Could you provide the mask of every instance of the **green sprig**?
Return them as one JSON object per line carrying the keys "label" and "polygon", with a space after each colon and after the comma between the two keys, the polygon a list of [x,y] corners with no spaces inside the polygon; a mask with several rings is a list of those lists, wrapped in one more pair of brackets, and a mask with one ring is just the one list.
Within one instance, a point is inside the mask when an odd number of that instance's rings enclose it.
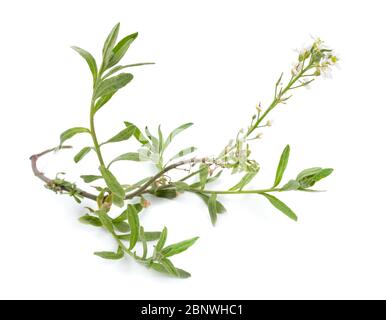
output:
{"label": "green sprig", "polygon": [[[111,260],[121,260],[127,255],[152,270],[180,278],[188,278],[191,274],[174,266],[170,258],[191,248],[197,241],[198,237],[167,245],[168,230],[165,226],[162,231],[147,231],[141,223],[140,213],[150,205],[150,197],[156,197],[172,200],[184,193],[191,193],[200,197],[207,206],[211,222],[215,226],[219,216],[227,211],[218,198],[233,195],[251,195],[265,198],[276,209],[291,219],[297,221],[298,217],[286,204],[273,194],[292,191],[313,192],[315,184],[332,173],[334,169],[315,167],[303,170],[296,177],[282,184],[289,161],[291,147],[287,145],[282,151],[271,187],[259,189],[252,187],[260,170],[260,165],[252,156],[250,142],[261,138],[261,130],[271,126],[273,121],[266,120],[273,110],[289,101],[293,91],[310,85],[321,75],[330,71],[331,67],[338,62],[337,56],[318,39],[308,48],[301,50],[286,82],[284,72],[280,76],[275,84],[273,100],[268,104],[266,109],[259,103],[246,129],[239,130],[235,138],[215,157],[186,157],[197,151],[196,147],[180,148],[178,153],[169,154],[169,147],[176,137],[194,124],[185,123],[165,135],[160,126],[152,133],[148,126],[143,131],[131,122],[125,121],[123,127],[109,139],[100,143],[96,132],[95,118],[101,108],[107,104],[116,94],[134,80],[133,73],[121,72],[129,68],[153,64],[148,62],[118,65],[138,37],[138,33],[132,33],[118,40],[120,27],[118,22],[107,37],[103,46],[101,63],[97,65],[96,59],[87,51],[79,47],[72,47],[86,62],[91,73],[93,82],[88,127],[73,127],[63,132],[60,137],[59,147],[31,156],[33,173],[45,182],[47,188],[57,193],[67,194],[80,203],[85,197],[96,202],[95,208],[86,207],[87,213],[79,219],[81,223],[106,230],[115,240],[117,247],[112,251],[99,251],[94,254],[101,258]],[[99,193],[95,195],[78,188],[76,184],[65,180],[60,173],[52,180],[37,169],[37,160],[42,156],[52,151],[71,148],[62,144],[82,133],[87,133],[91,140],[91,145],[84,146],[74,157],[76,164],[90,153],[96,155],[98,162],[94,174],[81,175],[81,178],[85,184],[98,183],[94,187]],[[123,161],[152,162],[157,172],[152,177],[147,176],[139,181],[125,184],[112,172],[112,164]],[[134,138],[138,144],[138,150],[127,150],[106,162],[101,146],[113,143],[121,143]],[[225,170],[235,174],[241,174],[239,182],[231,187],[216,190],[208,187],[219,179]],[[176,179],[169,174],[179,168],[188,171],[185,176]],[[110,212],[118,207],[124,207],[123,211],[113,219]],[[151,254],[149,245],[151,241],[156,241]],[[141,254],[136,253],[141,246]]]}

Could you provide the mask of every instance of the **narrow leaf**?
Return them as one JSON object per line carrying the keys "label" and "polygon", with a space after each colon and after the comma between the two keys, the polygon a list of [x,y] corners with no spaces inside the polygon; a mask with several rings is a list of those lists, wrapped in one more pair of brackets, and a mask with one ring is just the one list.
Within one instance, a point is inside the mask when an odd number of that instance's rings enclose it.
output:
{"label": "narrow leaf", "polygon": [[163,231],[162,231],[158,242],[155,248],[155,252],[160,252],[163,248],[165,245],[167,238],[168,231],[166,227],[164,227]]}
{"label": "narrow leaf", "polygon": [[142,242],[143,248],[143,252],[142,259],[146,259],[147,258],[148,248],[147,242],[144,230],[144,229],[141,225],[140,230],[139,237]]}
{"label": "narrow leaf", "polygon": [[[223,171],[219,171],[216,175],[208,178],[206,183],[208,186],[208,184],[213,182],[217,180],[221,175]],[[196,189],[200,187],[200,182],[197,182],[190,185],[190,187],[194,189]]]}
{"label": "narrow leaf", "polygon": [[96,227],[100,227],[103,225],[98,217],[94,217],[89,215],[85,215],[80,218],[79,219],[80,222],[84,224],[91,225]]}
{"label": "narrow leaf", "polygon": [[117,252],[95,252],[94,255],[98,256],[104,259],[113,260],[119,260],[123,258],[124,257],[124,253],[122,249],[120,247]]}
{"label": "narrow leaf", "polygon": [[145,161],[147,160],[142,160],[139,153],[130,152],[121,155],[112,160],[108,166],[109,167],[114,163],[120,161],[133,161],[137,162],[141,161]]}
{"label": "narrow leaf", "polygon": [[79,127],[73,127],[75,128],[71,128],[63,132],[60,137],[60,146],[62,146],[65,141],[69,139],[78,134],[83,133],[89,133],[89,131],[87,128]]}
{"label": "narrow leaf", "polygon": [[193,245],[199,238],[200,237],[196,237],[194,238],[177,243],[164,248],[161,252],[162,255],[166,257],[170,257],[176,255],[185,251]]}
{"label": "narrow leaf", "polygon": [[113,96],[116,92],[117,91],[114,91],[109,94],[102,96],[97,100],[94,106],[94,108],[93,112],[95,113],[107,103]]}
{"label": "narrow leaf", "polygon": [[177,192],[175,188],[169,188],[165,189],[158,189],[151,193],[155,196],[161,198],[170,199],[175,199],[177,196]]}
{"label": "narrow leaf", "polygon": [[[218,201],[216,201],[216,210],[217,214],[221,214],[226,212],[226,208]],[[193,192],[196,194],[204,201],[207,206],[209,206],[209,201],[210,197],[207,195],[200,192]]]}
{"label": "narrow leaf", "polygon": [[79,177],[86,183],[90,183],[99,179],[102,179],[102,176],[92,175],[83,175]]}
{"label": "narrow leaf", "polygon": [[95,60],[93,56],[87,51],[81,48],[74,46],[71,47],[71,48],[80,54],[86,61],[92,74],[93,78],[93,82],[95,83],[97,77],[98,71],[97,65]]}
{"label": "narrow leaf", "polygon": [[114,227],[111,218],[110,218],[105,210],[99,210],[95,212],[98,216],[104,228],[112,234],[114,234]]}
{"label": "narrow leaf", "polygon": [[124,206],[124,201],[125,199],[121,197],[116,194],[112,194],[112,203],[118,207],[121,208]]}
{"label": "narrow leaf", "polygon": [[212,224],[215,225],[217,220],[217,195],[213,193],[209,198],[208,205],[209,212]]}
{"label": "narrow leaf", "polygon": [[163,150],[164,141],[163,134],[161,130],[161,126],[159,124],[158,129],[158,143],[159,141],[158,152],[159,154],[163,154],[162,153],[164,149]]}
{"label": "narrow leaf", "polygon": [[145,145],[149,143],[148,139],[144,136],[137,126],[129,122],[126,121],[124,122],[127,127],[132,126],[134,126],[135,127],[134,136],[137,140],[138,141],[143,145]]}
{"label": "narrow leaf", "polygon": [[181,157],[183,157],[196,151],[198,149],[195,147],[189,147],[191,148],[187,148],[182,150],[172,157],[169,161],[170,162]]}
{"label": "narrow leaf", "polygon": [[209,173],[209,167],[207,165],[203,164],[201,164],[199,169],[200,171],[199,177],[200,179],[200,187],[202,191],[204,189],[208,179]]}
{"label": "narrow leaf", "polygon": [[128,73],[123,73],[116,76],[107,79],[102,81],[97,87],[94,96],[94,100],[103,96],[107,96],[113,94],[120,89],[124,87],[133,79],[133,75]]}
{"label": "narrow leaf", "polygon": [[186,123],[177,128],[170,133],[168,137],[165,141],[164,149],[166,149],[175,137],[176,136],[183,131],[187,129],[193,125],[193,123]]}
{"label": "narrow leaf", "polygon": [[126,233],[130,231],[130,227],[129,224],[123,221],[121,222],[114,222],[114,221],[113,219],[113,224],[114,226],[119,232]]}
{"label": "narrow leaf", "polygon": [[152,143],[154,151],[155,150],[159,150],[159,142],[157,138],[151,134],[148,128],[149,127],[145,127],[145,132],[148,137]]}
{"label": "narrow leaf", "polygon": [[300,187],[300,185],[298,181],[294,180],[291,180],[287,182],[280,190],[281,191],[291,191],[298,190]]}
{"label": "narrow leaf", "polygon": [[[146,241],[155,241],[159,240],[161,233],[162,232],[144,232],[144,236]],[[132,234],[124,234],[122,235],[117,235],[118,239],[126,241],[130,241],[131,235]]]}
{"label": "narrow leaf", "polygon": [[[127,209],[125,209],[119,216],[114,219],[113,220],[114,223],[118,223],[121,222],[126,221],[128,220],[127,215]],[[141,212],[143,208],[141,204],[139,203],[133,205],[138,213],[140,213]]]}
{"label": "narrow leaf", "polygon": [[298,176],[296,180],[299,182],[301,188],[305,189],[306,188],[312,187],[315,183],[328,176],[333,172],[333,168],[311,168],[309,169],[303,170]]}
{"label": "narrow leaf", "polygon": [[129,226],[131,231],[130,244],[129,250],[132,250],[135,246],[138,240],[139,236],[140,226],[139,219],[137,211],[133,205],[128,205],[127,210]]}
{"label": "narrow leaf", "polygon": [[124,199],[125,195],[125,192],[121,185],[112,173],[106,168],[102,166],[99,169],[108,187],[114,195],[115,195],[119,198]]}
{"label": "narrow leaf", "polygon": [[103,55],[103,63],[104,69],[106,68],[111,57],[112,53],[112,51],[116,42],[119,32],[120,27],[120,23],[119,23],[114,26],[114,27],[109,34],[105,41],[102,53]]}
{"label": "narrow leaf", "polygon": [[112,50],[111,58],[110,59],[108,63],[107,68],[110,68],[118,63],[123,57],[127,51],[133,41],[137,38],[138,34],[139,33],[134,33],[125,37],[121,40],[118,43]]}
{"label": "narrow leaf", "polygon": [[298,219],[295,213],[284,203],[275,197],[269,194],[263,193],[261,194],[268,199],[272,205],[286,215],[291,219],[295,221],[299,220]]}
{"label": "narrow leaf", "polygon": [[240,182],[236,184],[236,185],[229,189],[231,191],[241,191],[244,187],[250,183],[257,174],[258,173],[254,172],[252,173],[248,173],[245,175],[243,177],[240,181]]}
{"label": "narrow leaf", "polygon": [[164,268],[170,275],[175,275],[173,276],[179,277],[179,273],[178,271],[173,264],[169,259],[165,258],[160,261],[160,263]]}
{"label": "narrow leaf", "polygon": [[279,163],[277,168],[275,180],[273,187],[274,188],[279,185],[282,179],[288,163],[290,152],[290,147],[288,144],[284,149],[281,155]]}
{"label": "narrow leaf", "polygon": [[113,67],[113,68],[108,71],[103,78],[104,79],[105,79],[119,71],[120,71],[127,68],[140,66],[147,65],[152,65],[156,63],[151,62],[147,62],[145,63],[138,63],[126,65]]}
{"label": "narrow leaf", "polygon": [[[170,274],[164,267],[164,266],[158,263],[152,263],[149,267],[154,270],[161,273],[167,274],[171,275]],[[191,277],[191,274],[184,270],[177,268],[176,269],[178,273],[178,277],[183,279]]]}
{"label": "narrow leaf", "polygon": [[181,181],[177,181],[173,183],[175,187],[177,192],[184,192],[191,189],[191,187],[186,183]]}
{"label": "narrow leaf", "polygon": [[135,129],[134,127],[127,127],[114,136],[107,141],[102,144],[114,143],[118,142],[125,141],[131,138],[134,133]]}
{"label": "narrow leaf", "polygon": [[323,169],[320,167],[312,167],[314,168],[309,168],[304,170],[299,173],[296,179],[298,181],[309,176],[311,176],[320,172]]}
{"label": "narrow leaf", "polygon": [[85,157],[92,149],[91,147],[86,147],[82,149],[77,153],[79,154],[75,155],[74,160],[77,163]]}
{"label": "narrow leaf", "polygon": [[128,192],[129,192],[141,186],[150,179],[153,177],[147,177],[143,179],[142,179],[134,184],[133,185],[129,185],[125,186],[125,191]]}

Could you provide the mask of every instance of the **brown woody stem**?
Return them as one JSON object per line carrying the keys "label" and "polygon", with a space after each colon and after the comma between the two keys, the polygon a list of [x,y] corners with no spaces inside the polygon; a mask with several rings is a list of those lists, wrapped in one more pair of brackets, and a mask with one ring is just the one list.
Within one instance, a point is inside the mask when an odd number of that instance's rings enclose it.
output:
{"label": "brown woody stem", "polygon": [[[189,164],[193,165],[199,163],[204,163],[209,159],[205,158],[201,158],[199,159],[193,158],[191,159],[177,162],[166,167],[151,178],[137,190],[131,193],[126,195],[125,200],[128,200],[147,192],[148,187],[149,187],[166,173],[183,165]],[[37,168],[37,162],[39,158],[47,154],[58,150],[58,148],[51,148],[40,153],[33,155],[30,157],[33,174],[48,185],[54,184],[54,180],[49,178],[42,172]],[[77,188],[78,194],[85,198],[96,201],[97,197],[98,196]],[[67,187],[63,186],[58,187],[63,191],[71,192]],[[70,146],[63,146],[59,149],[68,149],[73,148]]]}

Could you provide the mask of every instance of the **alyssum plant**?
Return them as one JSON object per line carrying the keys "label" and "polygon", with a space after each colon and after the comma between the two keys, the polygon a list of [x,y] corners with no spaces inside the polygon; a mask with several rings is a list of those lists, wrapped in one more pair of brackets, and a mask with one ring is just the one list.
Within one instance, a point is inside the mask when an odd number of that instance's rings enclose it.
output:
{"label": "alyssum plant", "polygon": [[[118,23],[109,34],[104,44],[101,64],[98,66],[92,54],[78,47],[73,47],[86,61],[92,74],[93,86],[90,108],[89,127],[77,127],[69,129],[61,134],[59,146],[30,157],[34,174],[45,182],[47,188],[61,194],[67,194],[80,203],[84,197],[97,202],[94,208],[86,207],[87,214],[80,218],[81,223],[104,229],[116,240],[117,248],[116,252],[95,252],[97,256],[106,259],[121,259],[127,254],[140,263],[159,272],[182,278],[190,277],[189,273],[174,266],[170,258],[185,251],[195,243],[198,238],[189,239],[178,243],[166,245],[168,232],[166,227],[160,232],[147,232],[141,224],[139,217],[141,211],[149,206],[148,196],[172,199],[183,193],[189,192],[199,196],[207,206],[212,223],[215,224],[219,214],[226,212],[224,207],[217,198],[225,195],[248,194],[260,196],[267,199],[274,207],[296,222],[297,218],[294,211],[272,194],[291,191],[316,191],[312,189],[315,183],[331,174],[332,169],[315,167],[301,171],[295,178],[281,184],[290,154],[290,147],[286,146],[281,155],[273,183],[266,189],[258,190],[248,189],[247,185],[253,180],[261,167],[251,156],[249,143],[261,137],[261,129],[272,124],[266,117],[278,106],[284,104],[291,98],[294,90],[308,85],[321,75],[327,73],[337,61],[337,56],[318,39],[309,47],[300,51],[296,62],[291,71],[288,81],[284,81],[283,73],[276,83],[272,102],[265,109],[258,105],[249,125],[238,132],[235,138],[215,157],[185,157],[196,151],[195,147],[185,148],[168,160],[164,159],[165,152],[175,137],[183,131],[190,127],[192,123],[183,124],[165,137],[160,128],[154,136],[147,127],[143,132],[131,122],[125,122],[122,130],[108,140],[101,143],[97,137],[94,119],[100,109],[105,106],[114,95],[133,80],[133,74],[120,71],[137,66],[146,65],[152,63],[139,63],[124,65],[118,64],[124,56],[132,43],[137,37],[137,33],[129,35],[117,42],[120,25]],[[67,181],[59,174],[53,179],[46,177],[36,166],[38,159],[45,154],[61,149],[72,148],[63,144],[80,133],[88,135],[92,144],[83,148],[75,156],[73,160],[77,163],[90,153],[94,153],[99,163],[93,175],[81,175],[84,183],[102,183],[91,188],[97,189],[95,194],[79,189],[75,183]],[[113,164],[119,161],[148,161],[153,162],[157,171],[155,175],[136,182],[122,183],[112,172]],[[139,144],[138,151],[126,152],[107,162],[102,152],[103,145],[121,142],[130,139],[136,139]],[[220,177],[224,170],[242,174],[241,180],[235,185],[224,190],[212,190],[207,186]],[[185,169],[188,175],[178,179],[172,179],[169,174],[175,169]],[[113,206],[122,208],[118,214],[112,215]],[[148,249],[148,242],[155,242],[152,254]],[[142,247],[139,255],[137,247]]]}

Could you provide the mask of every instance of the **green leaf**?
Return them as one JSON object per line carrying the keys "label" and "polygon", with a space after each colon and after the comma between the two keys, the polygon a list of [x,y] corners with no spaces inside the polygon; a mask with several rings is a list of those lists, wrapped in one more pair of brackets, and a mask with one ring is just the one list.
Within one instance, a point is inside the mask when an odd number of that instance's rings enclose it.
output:
{"label": "green leaf", "polygon": [[175,187],[177,192],[184,192],[192,188],[186,183],[181,181],[177,181],[173,183]]}
{"label": "green leaf", "polygon": [[[170,273],[165,269],[163,265],[153,262],[155,263],[150,264],[149,267],[154,270],[161,273],[168,274],[170,275]],[[178,277],[183,279],[191,277],[191,274],[184,270],[177,268],[176,269],[178,273]]]}
{"label": "green leaf", "polygon": [[161,125],[159,125],[158,128],[158,140],[159,144],[158,149],[159,154],[162,154],[163,150],[164,141],[163,134],[161,130]]}
{"label": "green leaf", "polygon": [[322,170],[322,168],[320,167],[313,167],[304,170],[299,173],[296,179],[298,181],[302,179],[316,174]]}
{"label": "green leaf", "polygon": [[121,40],[118,43],[112,50],[112,52],[111,57],[108,63],[107,68],[110,68],[117,64],[123,57],[127,51],[133,41],[137,38],[138,34],[139,33],[134,33],[125,37]]}
{"label": "green leaf", "polygon": [[170,162],[176,159],[187,155],[192,153],[196,151],[198,149],[195,147],[191,147],[184,149],[179,152],[170,159],[169,162]]}
{"label": "green leaf", "polygon": [[165,150],[176,136],[183,131],[187,129],[193,125],[193,123],[186,123],[177,128],[171,132],[165,141],[164,148]]}
{"label": "green leaf", "polygon": [[91,225],[96,227],[100,227],[103,225],[98,217],[94,217],[87,214],[88,215],[83,216],[80,218],[79,219],[80,222],[84,224]]}
{"label": "green leaf", "polygon": [[103,96],[108,96],[113,94],[120,89],[124,87],[133,79],[133,75],[129,73],[123,73],[116,76],[107,79],[102,81],[97,87],[95,91],[94,98],[95,99],[99,98]]}
{"label": "green leaf", "polygon": [[200,237],[197,237],[187,240],[165,247],[161,252],[161,254],[165,257],[170,257],[176,255],[185,251],[193,245],[199,238]]}
{"label": "green leaf", "polygon": [[[213,182],[217,180],[221,175],[223,171],[219,171],[216,175],[209,178],[208,178],[206,183],[208,186],[208,184]],[[200,187],[200,182],[196,182],[198,183],[194,183],[190,185],[191,188],[196,189]]]}
{"label": "green leaf", "polygon": [[77,155],[75,155],[74,160],[77,163],[85,157],[83,156],[85,156],[93,149],[90,147],[86,147],[82,149],[81,149]]}
{"label": "green leaf", "polygon": [[139,236],[140,226],[138,214],[136,209],[134,205],[128,205],[127,210],[128,220],[131,232],[130,243],[129,251],[130,250],[132,250],[135,246],[138,240]]}
{"label": "green leaf", "polygon": [[155,253],[157,253],[161,251],[165,245],[167,238],[168,232],[167,227],[164,227],[164,228],[161,233],[160,237],[156,245],[155,249]]}
{"label": "green leaf", "polygon": [[96,212],[96,213],[98,216],[100,220],[100,221],[105,229],[112,234],[114,234],[114,227],[111,219],[108,215],[106,211],[107,210],[102,209],[97,211]]}
{"label": "green leaf", "polygon": [[142,259],[146,259],[147,258],[148,248],[147,242],[144,230],[144,229],[141,225],[140,230],[139,237],[142,242],[143,248],[143,252]]}
{"label": "green leaf", "polygon": [[262,193],[262,195],[268,199],[272,205],[286,215],[291,219],[295,221],[299,220],[298,219],[296,215],[288,206],[278,199],[270,194]]}
{"label": "green leaf", "polygon": [[277,168],[275,180],[273,187],[273,188],[277,187],[280,183],[281,181],[287,166],[289,158],[290,152],[290,147],[288,144],[284,149],[281,155],[279,163]]}
{"label": "green leaf", "polygon": [[144,236],[146,241],[155,241],[160,239],[161,233],[162,232],[144,232]]}
{"label": "green leaf", "polygon": [[94,106],[94,108],[93,112],[95,113],[109,101],[116,92],[117,91],[113,91],[112,93],[105,95],[99,98],[96,102]]}
{"label": "green leaf", "polygon": [[99,169],[106,183],[106,184],[113,194],[114,195],[118,198],[123,200],[125,197],[125,192],[121,185],[115,177],[108,169],[103,166],[102,165]]}
{"label": "green leaf", "polygon": [[[159,240],[161,233],[162,232],[144,232],[144,236],[146,241],[155,241]],[[124,234],[122,235],[117,235],[118,239],[126,241],[130,241],[131,235],[132,234]]]}
{"label": "green leaf", "polygon": [[[226,208],[218,201],[216,201],[216,210],[217,214],[221,214],[226,212]],[[209,201],[210,197],[207,195],[200,192],[193,192],[196,194],[204,201],[207,206],[209,206]]]}
{"label": "green leaf", "polygon": [[124,201],[125,199],[115,194],[112,194],[112,200],[113,204],[120,208],[122,208],[124,205]]}
{"label": "green leaf", "polygon": [[151,193],[155,196],[161,198],[170,199],[175,199],[177,196],[177,192],[175,188],[169,188],[165,189],[158,189]]}
{"label": "green leaf", "polygon": [[[126,221],[128,220],[127,213],[127,209],[125,209],[120,215],[113,220],[114,223],[118,223],[121,222]],[[141,204],[139,203],[133,205],[138,213],[140,213],[141,212],[143,208]]]}
{"label": "green leaf", "polygon": [[139,181],[131,185],[129,185],[125,186],[125,191],[128,192],[129,192],[140,187],[141,186],[150,179],[153,177],[147,177],[143,179],[142,179]]}
{"label": "green leaf", "polygon": [[257,174],[258,173],[254,172],[252,173],[248,173],[244,175],[240,182],[236,184],[236,185],[229,189],[231,191],[241,191],[244,187],[250,183]]}
{"label": "green leaf", "polygon": [[305,189],[313,186],[315,183],[328,176],[333,172],[333,168],[324,168],[326,169],[320,168],[311,168],[309,169],[303,170],[298,176],[296,180],[299,182],[301,188]]}
{"label": "green leaf", "polygon": [[102,66],[103,66],[102,70],[103,72],[106,68],[109,62],[112,55],[112,52],[118,36],[120,27],[120,23],[117,23],[109,34],[105,41],[102,53],[103,55],[103,61]]}
{"label": "green leaf", "polygon": [[119,247],[116,253],[114,252],[95,252],[94,255],[98,256],[104,259],[113,260],[119,260],[123,258],[124,257],[124,253],[122,249]]}
{"label": "green leaf", "polygon": [[124,122],[127,127],[133,126],[135,127],[134,136],[137,140],[138,141],[143,145],[145,145],[149,143],[148,139],[144,136],[137,126],[129,122],[126,121]]}
{"label": "green leaf", "polygon": [[114,222],[114,221],[113,219],[113,224],[114,226],[119,232],[126,233],[130,231],[130,227],[129,224],[123,221],[121,222]]}
{"label": "green leaf", "polygon": [[140,154],[138,153],[130,152],[121,155],[112,160],[108,166],[109,167],[114,163],[120,161],[133,161],[137,162],[141,161],[145,161],[147,160],[142,160]]}
{"label": "green leaf", "polygon": [[208,205],[209,212],[212,224],[215,225],[217,220],[217,195],[213,193],[209,198]]}
{"label": "green leaf", "polygon": [[174,276],[179,277],[179,273],[178,271],[173,264],[169,259],[166,258],[159,261],[162,266],[163,266],[167,273]]}
{"label": "green leaf", "polygon": [[154,151],[155,150],[159,150],[159,142],[157,138],[151,134],[148,127],[145,127],[145,132],[148,137],[152,143]]}
{"label": "green leaf", "polygon": [[117,72],[127,68],[140,66],[147,65],[152,65],[156,63],[151,62],[147,62],[145,63],[138,63],[126,65],[121,66],[117,66],[108,71],[103,78],[104,79],[105,79],[110,76],[116,73]]}
{"label": "green leaf", "polygon": [[285,184],[280,190],[283,191],[291,191],[298,190],[300,187],[300,185],[298,181],[294,180],[291,180]]}
{"label": "green leaf", "polygon": [[205,164],[201,164],[199,169],[200,171],[199,177],[200,179],[200,187],[202,191],[204,189],[208,179],[209,173],[209,167]]}
{"label": "green leaf", "polygon": [[90,133],[89,129],[81,127],[73,127],[75,128],[71,128],[63,132],[60,136],[60,146],[62,146],[64,142],[76,135],[82,133]]}
{"label": "green leaf", "polygon": [[114,136],[107,141],[102,144],[102,145],[110,143],[114,143],[128,140],[129,139],[133,136],[135,129],[134,127],[127,127]]}
{"label": "green leaf", "polygon": [[102,176],[94,175],[83,175],[79,177],[86,183],[90,183],[99,179],[102,179]]}
{"label": "green leaf", "polygon": [[71,47],[71,48],[80,54],[86,61],[92,74],[93,78],[93,82],[95,83],[97,77],[98,71],[97,65],[95,60],[93,56],[87,51],[81,48],[74,46]]}

